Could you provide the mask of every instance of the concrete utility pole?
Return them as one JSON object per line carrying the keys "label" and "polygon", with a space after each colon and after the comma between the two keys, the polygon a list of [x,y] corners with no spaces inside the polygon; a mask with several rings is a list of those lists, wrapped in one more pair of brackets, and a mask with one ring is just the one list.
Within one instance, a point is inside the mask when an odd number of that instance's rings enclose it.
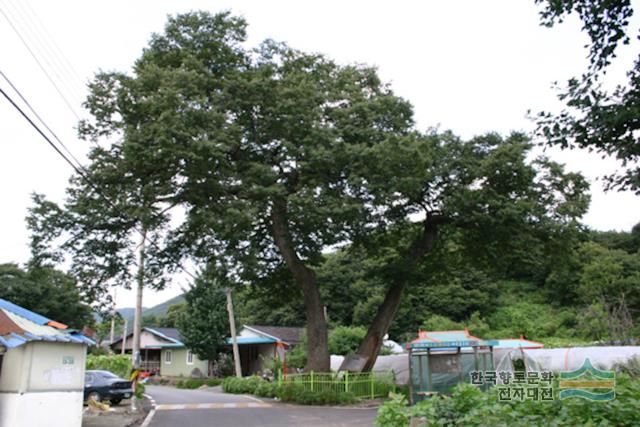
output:
{"label": "concrete utility pole", "polygon": [[126,344],[127,336],[127,332],[128,322],[126,318],[124,320],[123,332],[122,336],[121,351],[121,355],[124,355],[125,353]]}
{"label": "concrete utility pole", "polygon": [[113,344],[115,337],[115,330],[116,304],[117,288],[115,288],[114,291],[113,305],[111,322],[110,335],[110,340],[109,345]]}
{"label": "concrete utility pole", "polygon": [[238,377],[242,377],[242,374],[240,361],[239,350],[237,342],[236,333],[234,314],[233,310],[232,291],[231,287],[226,289],[227,303],[227,308],[229,319],[230,328],[232,341],[233,353],[235,366],[236,376]]}
{"label": "concrete utility pole", "polygon": [[137,277],[137,287],[136,304],[134,318],[133,334],[132,357],[133,369],[140,369],[140,357],[141,331],[142,309],[142,303],[144,283],[145,259],[146,229],[143,229],[139,253],[139,259]]}
{"label": "concrete utility pole", "polygon": [[141,331],[142,309],[142,303],[145,274],[145,252],[146,236],[147,230],[143,227],[140,246],[137,279],[137,287],[136,304],[134,318],[132,358],[133,369],[136,373],[133,385],[134,395],[131,400],[131,407],[133,412],[137,411],[138,407],[136,393],[135,395],[138,385],[139,377],[137,374],[141,365]]}

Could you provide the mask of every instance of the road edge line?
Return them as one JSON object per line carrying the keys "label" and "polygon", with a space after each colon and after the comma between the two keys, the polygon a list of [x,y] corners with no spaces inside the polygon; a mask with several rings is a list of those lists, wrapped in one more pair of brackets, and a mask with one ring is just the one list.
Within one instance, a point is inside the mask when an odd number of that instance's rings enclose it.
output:
{"label": "road edge line", "polygon": [[266,403],[266,402],[262,400],[250,395],[244,394],[243,396],[260,403]]}
{"label": "road edge line", "polygon": [[147,427],[149,426],[156,411],[156,403],[154,399],[150,395],[144,394],[145,397],[149,399],[152,405],[152,408],[147,415],[144,420],[140,427]]}

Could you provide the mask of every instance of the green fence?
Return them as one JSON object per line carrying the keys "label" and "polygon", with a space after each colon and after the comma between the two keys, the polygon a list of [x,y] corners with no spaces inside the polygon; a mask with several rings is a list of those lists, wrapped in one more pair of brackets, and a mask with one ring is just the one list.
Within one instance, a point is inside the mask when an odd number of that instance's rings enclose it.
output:
{"label": "green fence", "polygon": [[287,385],[292,384],[302,386],[305,390],[316,391],[328,391],[337,393],[344,392],[351,392],[355,397],[362,398],[367,398],[386,397],[390,391],[395,392],[395,387],[394,376],[392,372],[382,373],[351,373],[347,372],[331,373],[316,373],[312,372],[300,374],[290,374],[284,375],[280,373],[278,379],[279,385]]}

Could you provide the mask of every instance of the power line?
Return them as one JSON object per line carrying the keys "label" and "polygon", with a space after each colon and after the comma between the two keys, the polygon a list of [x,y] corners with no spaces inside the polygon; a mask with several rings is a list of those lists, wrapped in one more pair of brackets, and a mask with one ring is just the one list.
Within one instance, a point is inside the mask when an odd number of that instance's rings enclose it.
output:
{"label": "power line", "polygon": [[[94,183],[81,165],[77,166],[65,155],[24,111],[0,86],[0,92],[22,116],[45,140],[74,170],[81,177],[93,188],[96,193],[101,197],[113,208],[118,209],[117,205],[102,193],[98,185]],[[193,279],[196,281],[197,277],[187,270],[178,262],[175,262],[179,268]],[[161,251],[161,248],[153,241],[149,239],[149,243],[155,248]],[[144,235],[144,232],[134,225],[133,229],[141,235]]]}
{"label": "power line", "polygon": [[7,82],[25,104],[40,122],[49,132],[64,149],[71,158],[75,161],[77,165],[81,168],[81,162],[77,159],[60,139],[54,131],[53,132],[22,94],[15,86],[7,76],[0,69],[0,74]]}
{"label": "power line", "polygon": [[[81,89],[83,86],[81,78],[77,80],[67,68],[60,56],[64,57],[63,53],[58,54],[56,50],[52,48],[51,44],[55,45],[55,41],[51,35],[47,32],[40,20],[36,21],[33,17],[35,14],[26,0],[19,1],[15,3],[11,0],[5,0],[6,3],[12,6],[17,15],[23,20],[24,26],[32,35],[35,42],[40,45],[44,54],[51,58],[51,63],[49,64],[60,80],[70,91],[71,95],[79,99],[83,98]],[[25,7],[25,3],[28,6],[29,10]]]}
{"label": "power line", "polygon": [[23,44],[28,51],[36,62],[47,78],[54,87],[63,100],[66,105],[73,115],[80,121],[81,119],[73,107],[54,80],[48,72],[38,57],[31,48],[25,39],[20,32],[16,27],[12,21],[3,8],[0,8],[0,11]]}

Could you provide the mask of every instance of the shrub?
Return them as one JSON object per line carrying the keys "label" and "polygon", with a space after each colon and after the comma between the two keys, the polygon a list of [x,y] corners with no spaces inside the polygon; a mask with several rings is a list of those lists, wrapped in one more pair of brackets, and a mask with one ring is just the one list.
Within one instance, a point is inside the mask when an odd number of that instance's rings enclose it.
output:
{"label": "shrub", "polygon": [[379,427],[407,426],[411,417],[425,418],[427,425],[455,426],[516,425],[525,427],[542,426],[604,425],[633,426],[640,425],[640,413],[637,409],[640,405],[640,382],[632,380],[622,373],[616,380],[616,398],[609,402],[595,402],[574,398],[549,402],[526,401],[522,402],[499,402],[496,387],[485,393],[471,384],[461,384],[453,388],[451,396],[437,396],[420,402],[413,407],[406,406],[406,399],[402,396],[396,395],[380,407],[375,423]]}
{"label": "shrub", "polygon": [[222,384],[222,379],[213,378],[211,379],[191,379],[181,380],[176,383],[176,388],[185,389],[195,389],[205,385],[212,387]]}
{"label": "shrub", "polygon": [[329,333],[328,343],[330,354],[341,355],[346,355],[357,351],[359,346],[366,334],[366,329],[362,327],[339,326],[332,330],[330,334]]}
{"label": "shrub", "polygon": [[273,398],[277,396],[278,391],[279,387],[276,383],[266,381],[262,381],[256,388],[254,392],[255,395],[260,397]]}
{"label": "shrub", "polygon": [[86,361],[86,370],[106,370],[112,372],[120,377],[129,380],[132,363],[130,355],[99,355],[101,356],[88,355]]}
{"label": "shrub", "polygon": [[306,390],[300,385],[292,384],[288,384],[278,388],[277,397],[284,402],[293,402],[305,405],[319,405],[342,404],[348,404],[356,402],[357,398],[351,393],[331,391],[314,391]]}
{"label": "shrub", "polygon": [[145,386],[143,383],[139,382],[136,385],[135,394],[137,399],[142,400],[145,392]]}
{"label": "shrub", "polygon": [[236,377],[228,377],[224,379],[222,383],[222,387],[223,391],[227,393],[240,394],[254,394],[256,390],[261,383],[266,383],[266,381],[256,376],[249,377],[240,378]]}
{"label": "shrub", "polygon": [[463,324],[459,322],[456,322],[444,316],[440,315],[432,315],[423,322],[420,328],[422,330],[428,331],[451,330],[460,330],[464,328]]}

